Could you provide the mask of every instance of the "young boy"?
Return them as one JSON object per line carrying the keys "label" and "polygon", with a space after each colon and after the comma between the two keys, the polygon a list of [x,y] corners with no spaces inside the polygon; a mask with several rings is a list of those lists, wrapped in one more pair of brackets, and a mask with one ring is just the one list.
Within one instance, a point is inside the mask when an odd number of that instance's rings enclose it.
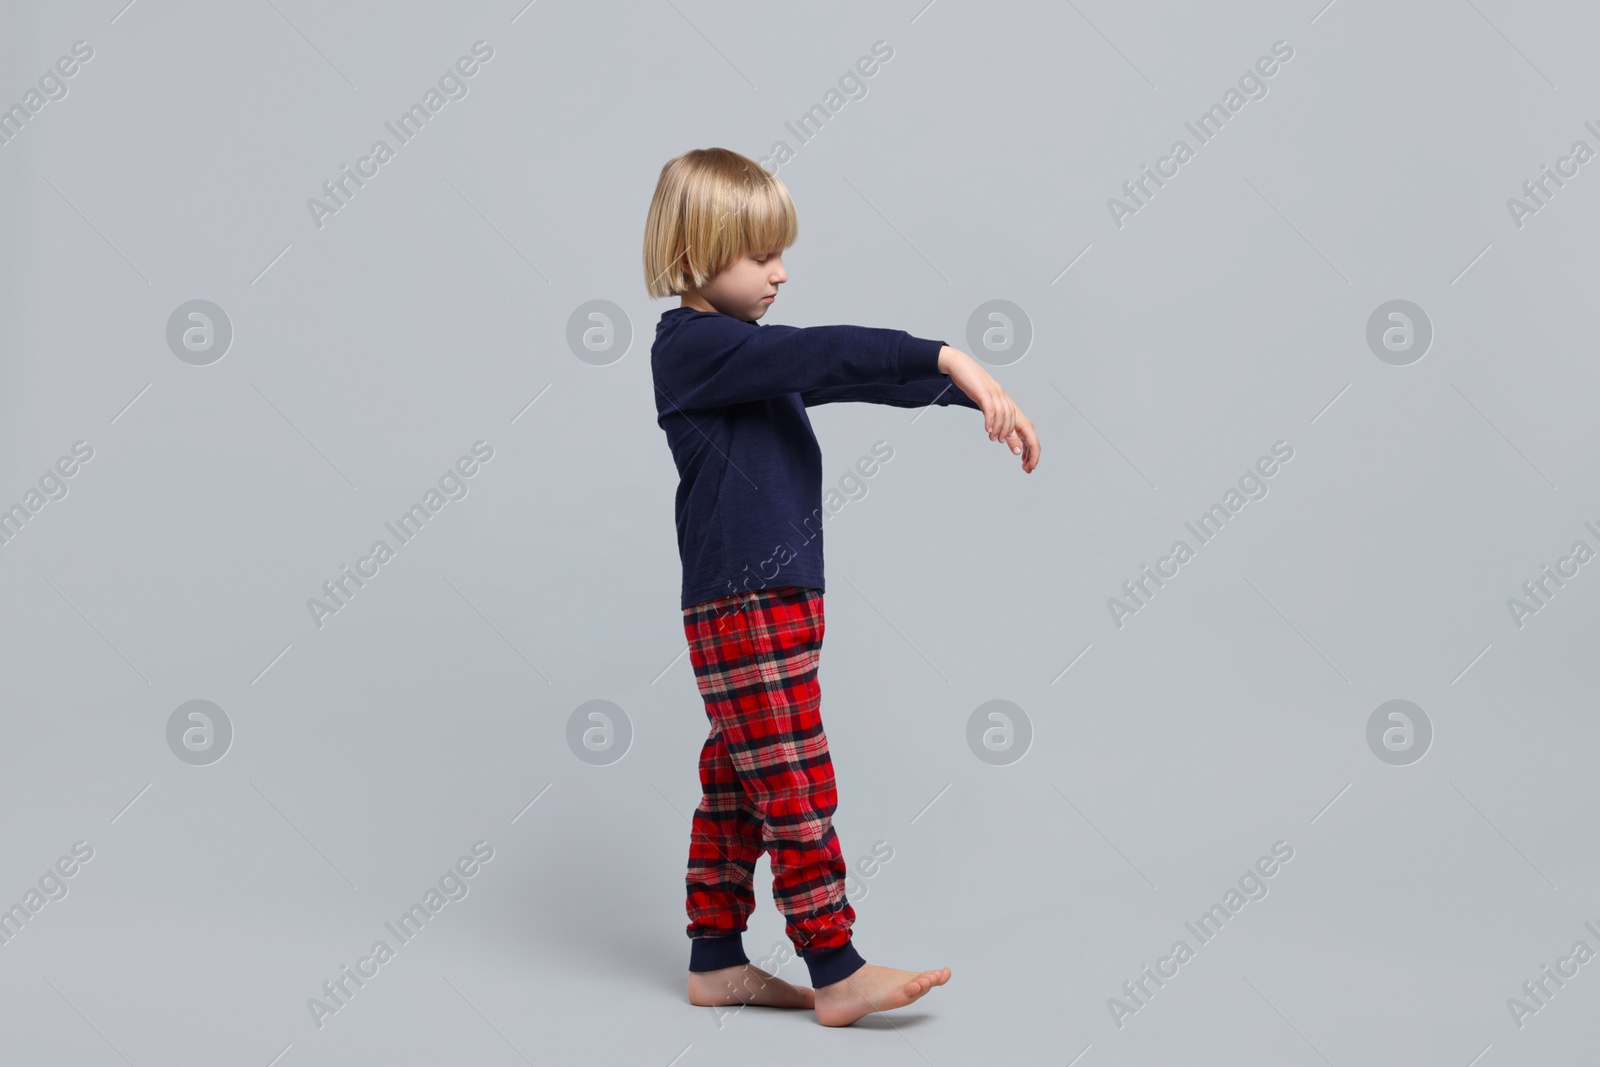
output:
{"label": "young boy", "polygon": [[[846,867],[831,821],[837,800],[831,761],[819,714],[818,658],[824,633],[821,453],[804,408],[815,404],[854,400],[904,407],[957,404],[981,410],[989,439],[1006,443],[1029,473],[1039,464],[1040,446],[1030,421],[979,363],[952,347],[900,331],[844,325],[803,328],[758,324],[787,278],[780,253],[798,237],[795,210],[784,184],[748,157],[716,148],[689,151],[663,166],[646,221],[643,264],[651,297],[681,296],[681,305],[662,313],[650,357],[660,426],[666,434],[680,479],[675,501],[677,536],[683,571],[681,605],[693,668],[712,728],[698,760],[703,796],[693,817],[686,884],[691,948],[687,998],[696,1005],[756,1004],[814,1009],[821,1024],[843,1027],[872,1012],[906,1006],[950,978],[950,968],[913,972],[866,964],[850,940],[855,914],[845,894]],[[815,989],[794,986],[752,965],[740,938],[754,905],[753,869],[763,850],[769,855],[775,900]]]}

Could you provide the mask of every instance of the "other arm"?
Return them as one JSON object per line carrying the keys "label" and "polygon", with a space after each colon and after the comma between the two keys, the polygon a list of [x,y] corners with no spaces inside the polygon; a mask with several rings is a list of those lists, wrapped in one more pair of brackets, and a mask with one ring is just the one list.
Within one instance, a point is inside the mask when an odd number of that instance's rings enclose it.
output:
{"label": "other arm", "polygon": [[962,406],[980,410],[979,405],[959,389],[946,375],[937,378],[912,381],[904,384],[884,383],[823,387],[802,391],[801,395],[804,403],[808,407],[826,403],[851,401],[874,403],[906,408],[923,407],[933,403],[942,406]]}

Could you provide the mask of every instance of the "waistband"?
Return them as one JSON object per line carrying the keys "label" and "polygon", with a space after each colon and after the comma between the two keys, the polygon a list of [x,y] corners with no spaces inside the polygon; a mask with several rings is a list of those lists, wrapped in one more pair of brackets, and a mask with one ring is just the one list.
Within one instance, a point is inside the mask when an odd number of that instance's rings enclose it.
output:
{"label": "waistband", "polygon": [[685,623],[708,619],[712,619],[739,612],[781,605],[799,604],[821,595],[821,591],[814,588],[799,586],[780,586],[738,593],[693,605],[683,609]]}

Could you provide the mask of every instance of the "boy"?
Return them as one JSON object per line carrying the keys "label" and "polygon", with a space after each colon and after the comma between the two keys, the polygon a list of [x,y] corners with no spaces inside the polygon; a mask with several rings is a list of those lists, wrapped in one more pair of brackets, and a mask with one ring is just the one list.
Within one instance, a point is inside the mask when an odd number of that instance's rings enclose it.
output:
{"label": "boy", "polygon": [[[833,770],[819,715],[818,659],[824,630],[820,451],[804,408],[813,404],[852,400],[906,407],[959,404],[981,410],[989,439],[1007,443],[1029,473],[1037,466],[1041,449],[1030,421],[977,361],[952,347],[895,330],[840,325],[805,328],[757,324],[787,278],[780,253],[798,237],[794,207],[782,182],[746,156],[714,148],[689,151],[663,166],[646,221],[643,264],[650,296],[682,298],[659,319],[651,360],[658,415],[680,477],[674,508],[683,574],[681,605],[693,668],[712,728],[698,762],[704,794],[693,818],[686,885],[691,951],[687,996],[694,1005],[758,1004],[812,1008],[823,1025],[846,1026],[869,1013],[908,1005],[950,978],[950,968],[913,972],[867,964],[851,942],[854,912],[845,895],[846,866],[831,821],[837,803]],[[808,967],[814,990],[791,985],[751,964],[740,940],[753,906],[753,865],[764,850],[769,856],[775,901],[786,918],[785,932]]]}

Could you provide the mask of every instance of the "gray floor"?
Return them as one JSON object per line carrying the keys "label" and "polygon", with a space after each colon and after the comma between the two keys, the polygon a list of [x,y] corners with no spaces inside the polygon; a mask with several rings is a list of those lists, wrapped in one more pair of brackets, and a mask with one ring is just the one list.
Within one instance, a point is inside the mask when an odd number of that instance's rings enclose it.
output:
{"label": "gray floor", "polygon": [[[1596,841],[1600,503],[1593,318],[1600,183],[1572,147],[1598,148],[1594,14],[1578,4],[1469,3],[826,5],[770,13],[724,3],[190,4],[116,0],[88,9],[0,2],[0,108],[42,94],[0,156],[0,509],[23,508],[0,545],[1,1060],[5,1065],[786,1064],[1326,1065],[1504,1067],[1587,1062],[1600,1033],[1600,895]],[[973,411],[834,404],[811,411],[832,489],[822,688],[860,951],[875,964],[954,971],[925,1001],[838,1031],[801,1012],[688,1006],[683,873],[706,720],[685,653],[673,519],[674,469],[655,417],[648,351],[664,302],[645,299],[638,250],[649,194],[666,159],[714,143],[766,157],[777,139],[802,226],[772,323],[896,326],[981,358],[1039,428],[1045,461],[1031,476],[981,434]],[[433,85],[452,96],[336,213],[320,191]],[[747,949],[760,959],[783,940],[763,861]],[[393,552],[345,598],[324,591],[383,539]],[[828,126],[801,143],[789,126],[837,87]],[[1202,143],[1188,127],[1237,86],[1226,127]],[[1184,139],[1192,152],[1159,188],[1142,177]],[[851,471],[883,441],[894,453],[868,479]],[[417,905],[430,917],[404,941],[390,928]],[[391,526],[420,502],[427,524],[403,538]]]}

